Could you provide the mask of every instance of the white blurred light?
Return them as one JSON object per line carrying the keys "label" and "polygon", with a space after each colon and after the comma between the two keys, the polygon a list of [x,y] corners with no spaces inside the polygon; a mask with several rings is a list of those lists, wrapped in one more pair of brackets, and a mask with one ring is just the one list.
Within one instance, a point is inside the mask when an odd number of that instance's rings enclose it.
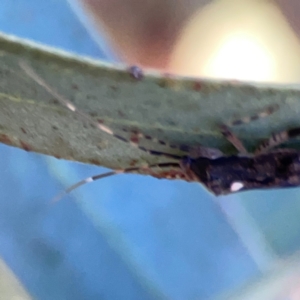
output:
{"label": "white blurred light", "polygon": [[228,79],[251,80],[264,81],[270,80],[275,72],[275,61],[269,52],[252,37],[244,33],[239,33],[235,34],[232,34],[225,38],[219,48],[215,50],[211,57],[203,67],[203,76],[216,77]]}
{"label": "white blurred light", "polygon": [[300,45],[299,40],[277,6],[273,1],[263,0],[218,0],[211,3],[193,15],[182,30],[171,57],[169,66],[170,72],[177,73],[188,76],[231,79],[251,81],[298,83],[300,79]]}

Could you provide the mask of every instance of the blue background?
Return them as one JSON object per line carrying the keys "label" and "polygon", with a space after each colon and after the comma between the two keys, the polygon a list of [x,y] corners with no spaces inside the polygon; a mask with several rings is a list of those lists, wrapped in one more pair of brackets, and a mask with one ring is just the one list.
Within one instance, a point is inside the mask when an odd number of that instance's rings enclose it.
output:
{"label": "blue background", "polygon": [[[83,187],[57,204],[51,206],[49,200],[67,186],[85,177],[103,172],[104,168],[72,163],[0,145],[0,254],[35,299],[205,299],[235,288],[260,275],[281,255],[291,253],[299,248],[300,242],[296,234],[290,236],[281,228],[280,233],[268,220],[273,218],[274,223],[280,221],[279,212],[285,211],[285,219],[295,210],[295,222],[300,209],[296,190],[274,193],[254,193],[216,199],[205,191],[200,185],[177,181],[157,180],[150,177],[134,175],[119,175]],[[0,31],[28,38],[67,50],[101,59],[111,59],[112,55],[106,51],[107,46],[103,44],[103,50],[92,40],[65,0],[2,0],[0,4]],[[281,201],[283,196],[292,199],[290,204]],[[291,223],[288,232],[299,232]],[[287,239],[286,243],[281,243],[281,239]]]}

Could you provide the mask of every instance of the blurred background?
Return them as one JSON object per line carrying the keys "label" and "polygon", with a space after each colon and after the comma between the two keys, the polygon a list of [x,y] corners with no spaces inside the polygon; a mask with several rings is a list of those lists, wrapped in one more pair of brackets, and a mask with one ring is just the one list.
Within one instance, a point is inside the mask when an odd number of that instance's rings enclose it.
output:
{"label": "blurred background", "polygon": [[[300,214],[299,189],[294,189],[263,192],[258,191],[216,198],[203,189],[200,185],[177,181],[158,180],[150,177],[135,175],[119,175],[83,187],[53,206],[49,205],[50,198],[79,179],[106,171],[101,168],[64,161],[0,145],[0,253],[2,260],[33,299],[260,299],[300,299],[300,234]],[[184,0],[68,0],[2,0],[0,4],[0,31],[30,39],[83,55],[113,62],[123,62],[185,75],[298,84],[300,73],[299,22],[300,3],[296,0],[269,1],[259,0],[222,0],[216,1]]]}

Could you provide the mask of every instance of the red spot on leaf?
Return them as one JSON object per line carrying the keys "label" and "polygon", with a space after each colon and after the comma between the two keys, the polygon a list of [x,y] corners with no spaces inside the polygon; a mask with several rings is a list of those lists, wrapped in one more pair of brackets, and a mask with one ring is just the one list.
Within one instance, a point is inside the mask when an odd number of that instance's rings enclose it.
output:
{"label": "red spot on leaf", "polygon": [[26,151],[31,151],[32,149],[30,145],[21,140],[20,139],[20,144],[23,150],[24,149]]}
{"label": "red spot on leaf", "polygon": [[100,162],[96,159],[90,159],[89,162],[94,165],[100,165]]}
{"label": "red spot on leaf", "polygon": [[194,89],[196,91],[200,91],[202,88],[202,84],[199,82],[194,82],[193,90]]}
{"label": "red spot on leaf", "polygon": [[139,139],[137,135],[133,134],[132,134],[130,138],[130,141],[133,143],[138,144],[139,143]]}
{"label": "red spot on leaf", "polygon": [[10,138],[5,134],[0,134],[0,142],[6,144],[11,145],[13,144]]}

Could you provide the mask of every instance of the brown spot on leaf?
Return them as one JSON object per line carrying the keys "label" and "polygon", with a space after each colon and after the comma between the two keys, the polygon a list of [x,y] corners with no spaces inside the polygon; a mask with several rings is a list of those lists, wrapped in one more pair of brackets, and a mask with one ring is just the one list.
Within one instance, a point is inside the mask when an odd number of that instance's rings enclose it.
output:
{"label": "brown spot on leaf", "polygon": [[130,164],[131,167],[135,166],[138,161],[139,160],[133,159],[132,159],[130,163]]}
{"label": "brown spot on leaf", "polygon": [[49,103],[50,102],[52,104],[58,105],[59,103],[59,101],[57,99],[54,98],[50,99]]}
{"label": "brown spot on leaf", "polygon": [[118,110],[118,115],[121,117],[125,117],[125,114],[120,110]]}

